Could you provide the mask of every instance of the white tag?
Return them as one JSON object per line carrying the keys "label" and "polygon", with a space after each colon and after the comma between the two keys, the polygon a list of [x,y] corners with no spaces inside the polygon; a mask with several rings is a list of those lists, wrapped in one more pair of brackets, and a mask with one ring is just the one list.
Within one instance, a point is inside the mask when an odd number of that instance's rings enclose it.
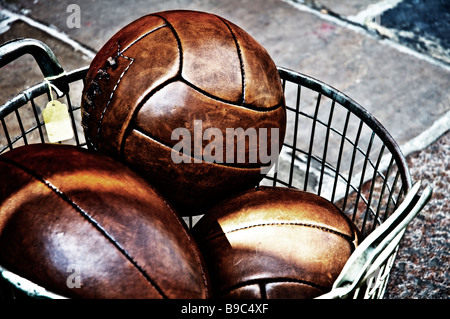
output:
{"label": "white tag", "polygon": [[51,100],[53,101],[48,102],[45,109],[43,111],[43,116],[45,125],[50,143],[53,143],[70,139],[74,136],[70,117],[67,106],[63,104],[56,100]]}

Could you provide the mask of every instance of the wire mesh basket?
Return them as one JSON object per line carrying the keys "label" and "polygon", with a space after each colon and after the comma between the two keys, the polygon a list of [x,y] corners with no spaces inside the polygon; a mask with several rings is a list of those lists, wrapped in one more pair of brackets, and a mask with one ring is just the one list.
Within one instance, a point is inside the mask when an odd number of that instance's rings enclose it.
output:
{"label": "wire mesh basket", "polygon": [[[285,140],[276,167],[261,181],[261,185],[292,187],[320,195],[334,203],[351,218],[360,230],[364,239],[349,259],[330,292],[317,298],[382,298],[386,288],[390,271],[394,263],[401,239],[409,223],[427,203],[431,195],[431,187],[421,187],[420,181],[413,185],[406,161],[395,141],[381,124],[366,110],[346,95],[322,82],[303,74],[278,67],[286,99],[288,124]],[[42,110],[50,99],[49,82],[53,87],[58,98],[68,106],[75,137],[63,143],[86,147],[81,124],[81,92],[88,67],[65,73],[51,50],[42,42],[31,39],[17,39],[0,46],[0,67],[27,53],[33,55],[40,67],[46,80],[22,92],[0,107],[0,154],[22,145],[48,142],[42,115]],[[0,270],[3,280],[3,295],[16,296],[21,295],[52,298],[59,297],[0,266]],[[197,217],[185,219],[190,228],[194,225]]]}

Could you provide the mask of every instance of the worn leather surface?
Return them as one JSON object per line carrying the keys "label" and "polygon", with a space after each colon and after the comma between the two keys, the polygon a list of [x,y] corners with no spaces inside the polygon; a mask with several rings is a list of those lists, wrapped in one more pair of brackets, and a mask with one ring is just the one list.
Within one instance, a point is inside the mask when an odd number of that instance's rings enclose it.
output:
{"label": "worn leather surface", "polygon": [[[263,163],[259,157],[255,163],[250,160],[249,153],[262,147],[257,141],[256,145],[248,143],[244,151],[246,160],[242,163],[228,163],[224,166],[226,145],[226,128],[257,129],[266,128],[270,134],[272,128],[280,129],[277,145],[281,148],[285,133],[286,115],[284,96],[276,66],[265,49],[243,30],[229,21],[212,14],[192,11],[167,11],[147,15],[129,24],[113,36],[101,49],[92,62],[87,75],[82,100],[82,121],[89,146],[113,156],[130,165],[148,179],[185,215],[196,214],[215,202],[228,196],[234,191],[242,190],[253,185],[263,177],[260,168]],[[201,120],[203,132],[209,128],[217,128],[223,136],[224,161],[217,163],[175,164],[170,157],[170,149],[180,141],[172,139],[172,131],[177,128],[186,128],[192,136],[190,152],[192,157],[194,152],[194,120]],[[202,151],[214,139],[206,137],[202,142]],[[236,159],[240,150],[236,141],[233,146]],[[242,169],[242,177],[234,173],[236,165]],[[270,154],[271,136],[269,133],[267,149]],[[165,152],[156,155],[157,149],[168,148]],[[231,182],[225,186],[224,180]]]}
{"label": "worn leather surface", "polygon": [[[0,158],[0,265],[54,292],[69,297],[84,298],[209,298],[209,282],[198,247],[178,215],[161,195],[142,178],[125,166],[105,156],[70,146],[42,144],[21,147],[3,154]],[[69,288],[67,282],[76,269],[82,287]]]}
{"label": "worn leather surface", "polygon": [[203,254],[208,268],[215,297],[228,298],[312,298],[329,291],[350,255],[358,244],[360,239],[359,231],[349,218],[334,205],[325,199],[313,194],[289,188],[273,187],[260,187],[240,194],[213,207],[193,228],[193,233]]}

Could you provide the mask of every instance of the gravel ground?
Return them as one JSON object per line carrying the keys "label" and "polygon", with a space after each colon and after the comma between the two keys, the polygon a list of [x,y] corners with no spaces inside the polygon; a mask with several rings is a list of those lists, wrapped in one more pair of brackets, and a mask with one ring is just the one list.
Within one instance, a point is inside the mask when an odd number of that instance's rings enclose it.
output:
{"label": "gravel ground", "polygon": [[448,199],[450,179],[450,130],[435,142],[423,150],[414,153],[407,157],[413,181],[421,180],[423,184],[429,184],[433,189],[433,194],[428,204],[411,223],[401,243],[398,255],[392,271],[385,298],[444,299],[450,298],[450,275],[449,271],[450,259],[450,243],[448,238],[450,219],[450,203]]}

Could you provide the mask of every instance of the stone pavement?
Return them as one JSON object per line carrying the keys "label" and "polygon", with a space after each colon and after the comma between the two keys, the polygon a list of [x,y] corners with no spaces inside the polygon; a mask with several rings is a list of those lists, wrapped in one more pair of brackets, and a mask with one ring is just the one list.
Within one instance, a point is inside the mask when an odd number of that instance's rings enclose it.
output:
{"label": "stone pavement", "polygon": [[[118,30],[138,17],[153,12],[172,9],[191,9],[215,13],[237,24],[248,32],[268,50],[276,64],[310,75],[327,83],[351,97],[371,112],[395,138],[408,158],[414,179],[433,186],[435,194],[431,202],[410,227],[402,243],[407,249],[401,253],[391,276],[387,298],[448,298],[450,282],[448,276],[449,255],[448,230],[449,211],[448,198],[449,167],[448,134],[450,127],[450,59],[449,46],[450,27],[444,23],[449,21],[450,7],[447,0],[424,1],[414,0],[356,0],[344,1],[322,0],[266,0],[262,1],[240,0],[221,1],[217,0],[166,0],[97,1],[83,0],[63,1],[23,0],[0,0],[0,42],[19,37],[31,37],[41,39],[53,50],[66,71],[88,65],[98,49]],[[0,97],[2,103],[28,86],[42,80],[42,76],[31,57],[23,57],[2,70]],[[72,27],[68,7],[69,3],[77,4],[80,11],[80,25]]]}

